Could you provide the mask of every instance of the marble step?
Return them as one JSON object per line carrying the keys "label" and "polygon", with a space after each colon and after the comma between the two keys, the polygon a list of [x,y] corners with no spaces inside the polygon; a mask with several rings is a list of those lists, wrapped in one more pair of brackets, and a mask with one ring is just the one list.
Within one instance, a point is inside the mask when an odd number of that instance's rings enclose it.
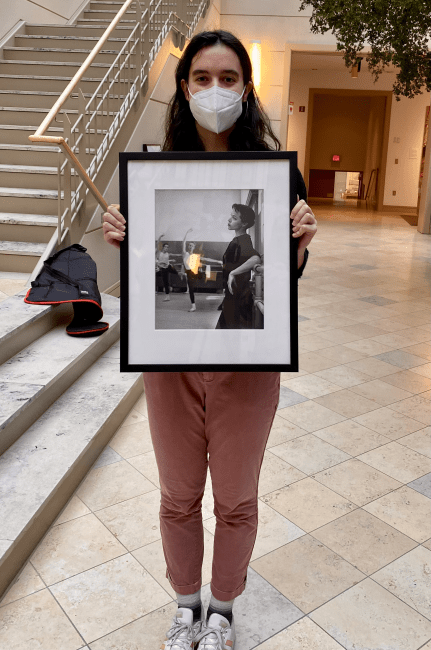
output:
{"label": "marble step", "polygon": [[[73,36],[67,35],[59,36],[54,34],[48,35],[41,33],[37,34],[19,34],[15,36],[15,45],[18,46],[35,48],[42,51],[46,48],[61,48],[64,52],[68,53],[74,48],[88,48],[88,52],[92,50],[100,37],[96,36]],[[109,48],[118,52],[123,46],[127,37],[110,37],[106,43]]]}
{"label": "marble step", "polygon": [[[93,17],[93,12],[84,12],[87,14],[92,14],[85,18],[80,18],[76,21],[77,25],[103,26],[108,27],[114,18],[115,14],[111,18]],[[134,27],[136,23],[136,19],[131,19],[133,20],[123,18],[118,25],[131,31]]]}
{"label": "marble step", "polygon": [[27,272],[31,274],[40,258],[46,250],[47,243],[22,241],[5,241],[0,241],[0,271],[13,272]]}
{"label": "marble step", "polygon": [[[106,25],[84,25],[80,24],[70,25],[40,24],[31,23],[33,24],[26,24],[26,32],[28,35],[63,36],[72,36],[76,38],[91,36],[96,36],[98,41],[106,30]],[[131,30],[129,26],[118,25],[113,33],[114,38],[126,38]]]}
{"label": "marble step", "polygon": [[55,190],[58,186],[58,172],[57,167],[31,166],[29,165],[8,165],[0,164],[0,186],[11,188],[22,188],[40,190]]}
{"label": "marble step", "polygon": [[[117,13],[123,5],[123,2],[119,1],[114,1],[110,2],[109,0],[101,1],[103,0],[92,0],[90,3],[90,9],[101,10],[109,10],[114,9]],[[131,10],[135,8],[135,2],[130,5]]]}
{"label": "marble step", "polygon": [[0,597],[4,593],[61,511],[143,391],[142,373],[119,373],[119,346],[116,342],[86,370],[25,432],[0,458],[0,494],[4,495],[0,503],[0,523],[3,539],[0,543]]}
{"label": "marble step", "polygon": [[54,216],[34,214],[4,213],[0,213],[0,241],[7,242],[23,242],[28,243],[35,242],[48,244],[58,224],[58,218]]}
{"label": "marble step", "polygon": [[[47,57],[51,57],[57,61],[74,62],[82,63],[91,52],[91,48],[85,49],[65,49],[58,47],[3,47],[3,55],[6,61],[19,61],[23,59],[35,61],[45,61]],[[98,62],[106,64],[111,64],[119,52],[114,49],[106,49],[100,51],[97,57]]]}
{"label": "marble step", "polygon": [[[27,124],[0,124],[0,141],[5,144],[8,144],[13,146],[20,145],[26,146],[30,144],[29,137],[30,135],[34,134],[38,127],[36,126],[30,126]],[[49,127],[47,133],[55,136],[62,135],[63,131],[61,127]],[[1,122],[2,112],[0,109],[0,120]],[[4,118],[6,114],[3,111]],[[40,121],[42,121],[42,117]],[[39,117],[40,119],[40,112]]]}
{"label": "marble step", "polygon": [[57,204],[58,194],[57,190],[42,190],[27,188],[18,188],[0,187],[0,203],[2,211],[11,213],[38,214],[57,215]]}
{"label": "marble step", "polygon": [[[84,20],[88,18],[91,19],[102,19],[111,22],[115,17],[118,13],[121,8],[121,6],[116,9],[109,9],[95,8],[91,7],[89,11],[85,11],[82,17]],[[136,15],[135,11],[128,10],[124,15],[120,23],[131,21],[136,23]]]}
{"label": "marble step", "polygon": [[[61,92],[48,91],[0,89],[0,109],[12,107],[31,108],[45,108],[47,113],[52,107],[60,96]],[[64,111],[77,111],[78,107],[78,93],[72,93],[63,106]],[[91,93],[84,93],[87,100],[91,98]],[[11,124],[16,123],[12,118]]]}
{"label": "marble step", "polygon": [[[22,434],[91,364],[101,354],[119,338],[119,299],[106,295],[102,298],[103,321],[109,323],[109,329],[102,336],[83,338],[66,335],[64,321],[19,351],[0,366],[0,392],[1,396],[0,419],[0,455],[14,443]],[[69,310],[69,322],[74,311]]]}
{"label": "marble step", "polygon": [[[58,92],[59,95],[66,87],[74,75],[68,76],[32,75],[2,74],[0,66],[0,89],[6,90],[32,91],[36,92],[43,88],[44,92]],[[79,85],[83,92],[92,94],[98,87],[104,76],[94,78],[82,78]]]}
{"label": "marble step", "polygon": [[[66,75],[71,78],[79,69],[81,65],[81,61],[60,61],[53,58],[52,62],[46,59],[36,61],[20,59],[21,60],[8,60],[6,59],[0,60],[0,72],[3,74],[21,75],[32,76],[36,75],[57,77]],[[86,77],[89,78],[98,77],[103,78],[111,65],[108,63],[93,62],[88,70]]]}
{"label": "marble step", "polygon": [[[27,144],[0,144],[0,161],[2,165],[23,165],[24,162],[29,165],[39,165],[52,167],[57,166],[59,147],[43,145],[31,144],[31,141],[27,141]],[[0,141],[3,142],[3,140],[0,133]]]}

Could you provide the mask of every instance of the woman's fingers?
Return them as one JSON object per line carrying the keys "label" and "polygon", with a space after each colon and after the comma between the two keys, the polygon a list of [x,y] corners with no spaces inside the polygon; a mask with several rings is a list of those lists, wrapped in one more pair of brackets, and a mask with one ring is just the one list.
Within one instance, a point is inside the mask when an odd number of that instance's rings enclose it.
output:
{"label": "woman's fingers", "polygon": [[125,230],[125,224],[126,222],[123,216],[119,211],[119,205],[110,205],[107,210],[103,215],[103,226],[104,238],[106,242],[113,245],[118,248],[120,247],[120,242],[124,240]]}

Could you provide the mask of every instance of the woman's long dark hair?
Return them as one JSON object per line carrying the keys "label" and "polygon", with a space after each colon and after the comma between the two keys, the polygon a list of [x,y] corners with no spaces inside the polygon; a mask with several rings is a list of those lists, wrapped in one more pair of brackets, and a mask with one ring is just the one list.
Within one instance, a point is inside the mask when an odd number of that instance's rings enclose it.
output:
{"label": "woman's long dark hair", "polygon": [[[176,91],[169,104],[165,126],[165,138],[161,150],[168,151],[197,151],[204,150],[204,146],[198,134],[195,121],[181,87],[181,80],[188,82],[190,68],[193,59],[202,48],[222,44],[232,49],[237,55],[240,61],[243,73],[244,87],[252,78],[252,67],[248,53],[240,41],[232,33],[222,30],[197,33],[192,39],[186,48],[176,68]],[[281,150],[281,144],[271,128],[270,122],[253,88],[248,95],[247,102],[243,102],[242,114],[238,119],[234,129],[229,137],[229,150],[237,151]],[[268,139],[272,140],[273,146],[267,143]]]}

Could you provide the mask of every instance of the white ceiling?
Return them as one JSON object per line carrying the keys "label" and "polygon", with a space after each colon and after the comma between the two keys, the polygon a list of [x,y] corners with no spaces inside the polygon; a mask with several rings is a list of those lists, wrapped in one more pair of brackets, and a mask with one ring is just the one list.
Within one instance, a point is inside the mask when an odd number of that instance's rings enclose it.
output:
{"label": "white ceiling", "polygon": [[[292,70],[309,70],[316,69],[319,71],[337,71],[339,72],[346,71],[345,63],[341,53],[316,53],[292,52]],[[368,65],[364,56],[361,66],[361,72],[366,71],[368,74]],[[384,70],[385,73],[395,73],[396,69],[393,65],[389,65]]]}

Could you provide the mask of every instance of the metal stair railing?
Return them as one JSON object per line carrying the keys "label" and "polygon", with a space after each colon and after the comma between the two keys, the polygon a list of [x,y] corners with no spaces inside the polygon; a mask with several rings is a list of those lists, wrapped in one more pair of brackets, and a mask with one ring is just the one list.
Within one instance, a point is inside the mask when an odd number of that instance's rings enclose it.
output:
{"label": "metal stair railing", "polygon": [[[60,146],[58,158],[58,213],[57,246],[61,246],[67,236],[74,242],[74,223],[87,226],[92,215],[86,215],[86,198],[90,191],[104,211],[109,207],[94,183],[96,177],[131,109],[139,104],[148,87],[149,71],[166,37],[173,29],[175,45],[182,50],[186,41],[193,33],[200,18],[205,15],[211,0],[150,0],[145,3],[138,0],[126,0],[117,14],[34,134],[28,137],[32,141]],[[123,46],[88,102],[79,86],[83,77],[132,4],[135,5],[136,23]],[[44,134],[76,88],[78,92],[78,115],[73,124],[67,112],[63,112],[63,135],[58,137]]]}

